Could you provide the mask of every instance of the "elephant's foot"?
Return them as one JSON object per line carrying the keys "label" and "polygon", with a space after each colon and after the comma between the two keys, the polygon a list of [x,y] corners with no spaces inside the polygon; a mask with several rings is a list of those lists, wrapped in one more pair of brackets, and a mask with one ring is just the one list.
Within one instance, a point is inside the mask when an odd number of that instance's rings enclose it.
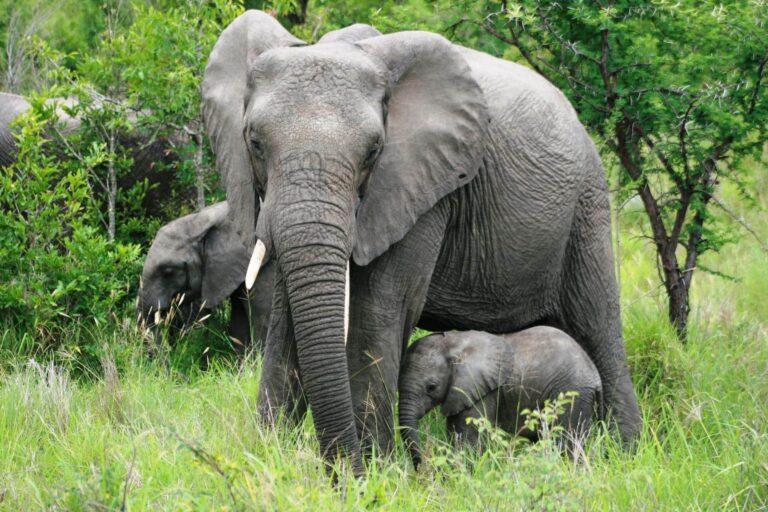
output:
{"label": "elephant's foot", "polygon": [[631,382],[628,376],[613,385],[603,383],[606,411],[606,418],[612,430],[617,431],[625,449],[632,450],[639,440],[642,429],[642,417]]}

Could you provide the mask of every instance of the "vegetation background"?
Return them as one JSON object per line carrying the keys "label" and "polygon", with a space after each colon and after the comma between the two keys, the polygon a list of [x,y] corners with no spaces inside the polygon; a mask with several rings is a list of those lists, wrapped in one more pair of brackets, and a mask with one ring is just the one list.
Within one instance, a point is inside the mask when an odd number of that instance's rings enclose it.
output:
{"label": "vegetation background", "polygon": [[[768,101],[761,85],[766,53],[766,2],[574,2],[566,9],[542,16],[542,2],[284,0],[269,2],[138,0],[0,0],[0,64],[2,89],[27,95],[32,113],[19,122],[19,162],[0,171],[0,449],[0,509],[350,509],[423,509],[618,510],[635,509],[754,510],[768,508],[768,309],[764,295],[768,285],[768,178],[762,158]],[[220,328],[228,312],[222,311],[173,346],[160,350],[135,324],[133,305],[142,258],[159,225],[222,198],[199,120],[199,81],[208,54],[221,29],[245,7],[268,9],[301,38],[313,42],[327,31],[361,21],[384,31],[420,29],[438,32],[458,43],[530,65],[532,61],[562,72],[551,77],[571,98],[602,151],[612,191],[625,333],[631,371],[646,422],[636,453],[626,454],[609,435],[597,428],[572,458],[560,457],[551,438],[529,447],[489,428],[489,450],[482,455],[448,450],[444,426],[436,414],[423,423],[429,457],[424,469],[414,473],[401,446],[391,459],[370,464],[364,481],[343,479],[335,489],[324,475],[309,420],[298,429],[261,430],[254,415],[260,361],[256,354],[238,362]],[[704,170],[708,155],[727,137],[735,137],[716,166],[715,180],[692,184],[687,223],[701,211],[706,222],[685,230],[670,250],[684,262],[691,246],[700,253],[684,339],[670,314],[668,279],[642,189],[650,189],[670,227],[683,204],[674,173],[688,163]],[[156,171],[174,183],[168,199],[150,213],[144,200],[156,182],[154,176],[125,188],[108,186],[110,176],[130,173],[130,148],[108,143],[110,133],[125,132],[173,140],[174,164]],[[590,43],[606,29],[622,31],[609,41],[625,67],[653,70],[616,83],[615,92],[627,105],[605,114],[606,94],[584,95],[594,89]],[[611,143],[611,131],[628,111],[651,123],[652,147],[638,137],[633,158],[644,165],[640,176],[631,177]],[[64,152],[49,99],[77,97],[74,113],[88,120]],[[678,128],[692,98],[704,105],[699,118],[682,124],[701,155],[679,159]],[[631,103],[651,76],[667,87],[644,103]],[[671,172],[659,156],[674,155]],[[532,51],[536,59],[526,59],[519,46]],[[554,32],[545,23],[562,23]]]}

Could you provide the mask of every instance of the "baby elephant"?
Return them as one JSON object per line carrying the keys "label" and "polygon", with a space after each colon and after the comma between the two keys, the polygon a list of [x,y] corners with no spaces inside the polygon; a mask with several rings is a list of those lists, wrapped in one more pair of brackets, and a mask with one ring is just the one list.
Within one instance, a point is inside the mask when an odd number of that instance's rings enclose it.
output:
{"label": "baby elephant", "polygon": [[479,434],[474,424],[467,424],[467,418],[487,417],[491,422],[507,431],[536,440],[536,433],[523,427],[525,418],[518,411],[541,407],[546,399],[554,399],[561,393],[572,391],[579,392],[573,403],[558,421],[573,433],[584,432],[596,411],[602,413],[602,385],[597,369],[578,343],[564,332],[550,327],[541,326],[527,329],[513,334],[497,335],[476,331],[436,333],[417,340],[407,351],[401,370],[399,382],[399,418],[405,440],[415,466],[421,462],[417,422],[436,405],[441,404],[448,428],[456,440],[475,444]]}

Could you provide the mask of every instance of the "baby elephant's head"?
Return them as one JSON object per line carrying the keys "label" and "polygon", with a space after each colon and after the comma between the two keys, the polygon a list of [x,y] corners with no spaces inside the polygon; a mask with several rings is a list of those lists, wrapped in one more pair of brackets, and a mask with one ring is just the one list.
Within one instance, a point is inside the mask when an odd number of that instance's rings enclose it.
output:
{"label": "baby elephant's head", "polygon": [[477,331],[434,333],[418,340],[408,349],[401,368],[399,382],[399,419],[405,441],[415,466],[421,463],[421,453],[418,436],[418,422],[427,412],[441,403],[443,416],[453,416],[465,410],[497,388],[511,375],[513,363],[513,351],[501,337]]}

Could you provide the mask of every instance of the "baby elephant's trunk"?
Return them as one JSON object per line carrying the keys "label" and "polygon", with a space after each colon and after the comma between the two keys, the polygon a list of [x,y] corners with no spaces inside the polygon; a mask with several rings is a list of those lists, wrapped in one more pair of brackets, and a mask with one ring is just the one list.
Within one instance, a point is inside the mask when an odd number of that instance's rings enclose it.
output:
{"label": "baby elephant's trunk", "polygon": [[419,440],[418,423],[422,415],[413,404],[411,404],[401,398],[399,409],[399,421],[401,429],[401,433],[406,447],[411,457],[415,468],[418,469],[422,461],[422,455]]}

